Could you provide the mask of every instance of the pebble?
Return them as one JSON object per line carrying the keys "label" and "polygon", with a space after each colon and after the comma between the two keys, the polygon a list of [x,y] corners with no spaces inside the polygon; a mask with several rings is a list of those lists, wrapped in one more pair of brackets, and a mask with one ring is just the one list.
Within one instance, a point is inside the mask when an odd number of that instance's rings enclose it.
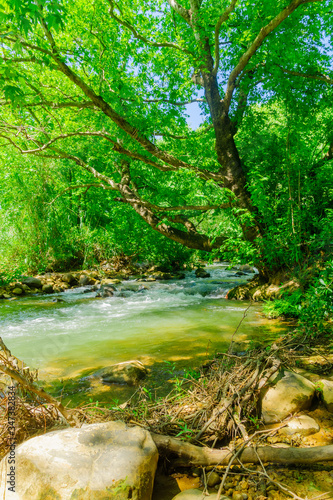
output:
{"label": "pebble", "polygon": [[220,475],[213,471],[207,474],[207,483],[208,487],[213,487],[216,485],[221,483],[221,480]]}
{"label": "pebble", "polygon": [[243,494],[237,491],[234,491],[232,495],[232,500],[243,500]]}
{"label": "pebble", "polygon": [[248,490],[248,486],[249,488],[247,481],[243,480],[241,482],[240,480],[239,486],[241,489],[242,490]]}

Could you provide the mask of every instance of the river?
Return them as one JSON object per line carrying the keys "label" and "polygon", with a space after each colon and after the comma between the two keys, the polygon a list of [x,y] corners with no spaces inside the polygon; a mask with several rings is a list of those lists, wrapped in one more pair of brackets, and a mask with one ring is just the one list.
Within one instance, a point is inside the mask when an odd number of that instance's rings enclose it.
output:
{"label": "river", "polygon": [[[47,296],[32,296],[12,301],[0,301],[0,316],[1,336],[11,352],[31,367],[39,369],[40,379],[53,383],[71,381],[82,382],[79,392],[93,394],[90,384],[85,383],[87,374],[99,368],[123,361],[138,359],[151,369],[154,378],[162,380],[161,372],[179,373],[183,370],[198,365],[204,360],[227,348],[232,336],[250,303],[243,301],[228,301],[225,297],[228,289],[246,281],[251,275],[237,277],[234,271],[228,270],[225,263],[207,267],[211,278],[196,278],[194,272],[186,272],[186,279],[157,282],[140,282],[133,280],[125,281],[119,285],[113,297],[95,298],[96,293],[86,287]],[[267,342],[273,339],[285,328],[277,321],[268,320],[263,317],[261,305],[251,304],[234,340],[238,341],[249,340]],[[129,394],[127,390],[114,386],[95,389],[96,394],[103,392],[121,399]],[[64,302],[53,302],[56,297]]]}

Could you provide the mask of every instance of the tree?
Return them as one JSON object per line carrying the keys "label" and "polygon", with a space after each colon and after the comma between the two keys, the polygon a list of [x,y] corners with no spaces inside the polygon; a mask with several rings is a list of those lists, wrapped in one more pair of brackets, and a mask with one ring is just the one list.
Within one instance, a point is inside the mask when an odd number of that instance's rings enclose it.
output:
{"label": "tree", "polygon": [[[96,181],[69,185],[67,189],[97,187],[114,192],[114,201],[131,206],[152,228],[167,237],[191,248],[210,251],[221,246],[228,234],[221,226],[226,220],[225,213],[238,219],[245,240],[258,246],[267,229],[265,215],[251,193],[249,171],[241,160],[235,137],[250,105],[274,98],[288,101],[291,85],[298,87],[294,100],[303,111],[307,103],[320,105],[321,100],[331,101],[333,80],[329,56],[328,38],[332,33],[329,2],[323,0],[231,1],[188,0],[182,4],[174,0],[147,2],[140,0],[132,2],[105,0],[63,2],[59,0],[8,0],[1,15],[1,69],[3,89],[1,131],[2,145],[11,145],[23,154],[75,164],[95,177]],[[206,123],[193,133],[185,124],[185,105],[200,102]],[[219,235],[211,231],[202,232],[203,224],[198,214],[216,214],[220,223]],[[324,152],[329,160],[333,142],[329,126]],[[191,179],[194,191],[183,197],[181,190]],[[198,203],[195,196],[199,185],[206,203]]]}

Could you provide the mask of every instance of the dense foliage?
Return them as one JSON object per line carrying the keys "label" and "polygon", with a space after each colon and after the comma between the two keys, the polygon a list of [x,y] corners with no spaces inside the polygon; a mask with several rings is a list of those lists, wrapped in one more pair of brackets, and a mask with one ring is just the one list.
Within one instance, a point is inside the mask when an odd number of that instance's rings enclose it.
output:
{"label": "dense foliage", "polygon": [[[174,0],[134,1],[95,0],[91,2],[58,0],[6,0],[0,13],[2,53],[0,57],[1,109],[0,136],[0,208],[2,265],[18,271],[87,265],[122,252],[139,258],[163,261],[185,261],[196,251],[222,256],[234,262],[248,261],[255,264],[266,276],[281,267],[293,268],[319,252],[330,253],[333,216],[332,191],[333,180],[332,75],[331,55],[332,27],[329,0],[236,1],[187,0],[180,4]],[[203,124],[195,131],[187,124],[188,103],[199,103]]]}

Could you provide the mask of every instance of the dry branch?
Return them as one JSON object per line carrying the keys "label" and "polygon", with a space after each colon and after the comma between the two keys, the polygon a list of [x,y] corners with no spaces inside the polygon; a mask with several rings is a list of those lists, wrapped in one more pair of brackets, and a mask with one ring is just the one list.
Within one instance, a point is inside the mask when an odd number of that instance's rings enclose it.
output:
{"label": "dry branch", "polygon": [[[179,457],[173,461],[173,465],[185,467],[194,466],[205,466],[228,465],[233,458],[234,454],[234,450],[226,448],[218,450],[206,447],[201,447],[167,436],[151,433],[154,441],[161,455],[166,456],[174,456]],[[247,447],[237,456],[242,463],[249,463],[258,464],[263,463],[286,464],[310,464],[327,461],[333,461],[333,445],[308,448],[285,448],[269,446],[257,447]]]}

